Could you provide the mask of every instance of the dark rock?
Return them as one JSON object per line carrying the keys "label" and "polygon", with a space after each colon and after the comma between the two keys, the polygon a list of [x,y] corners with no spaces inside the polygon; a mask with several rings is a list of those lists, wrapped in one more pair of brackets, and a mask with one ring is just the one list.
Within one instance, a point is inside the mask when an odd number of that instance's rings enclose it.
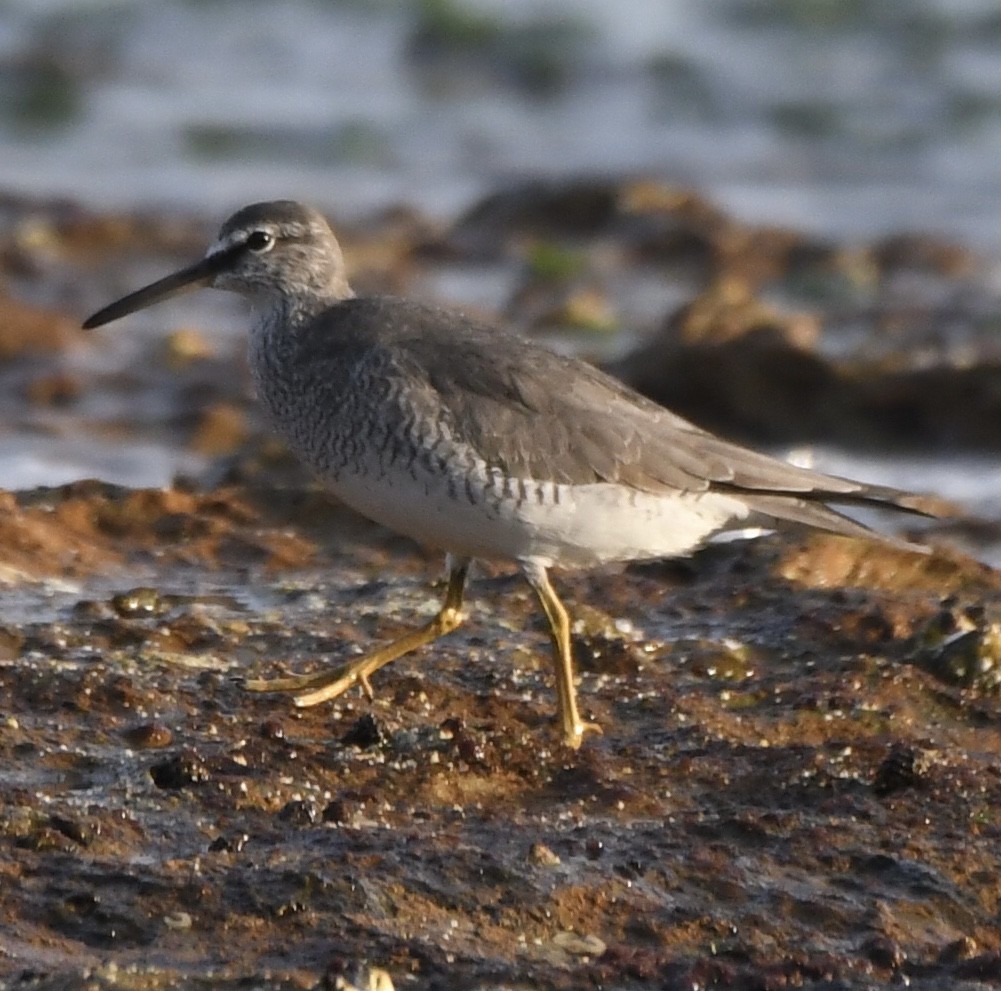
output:
{"label": "dark rock", "polygon": [[208,781],[210,777],[209,769],[195,751],[183,751],[150,767],[149,773],[156,787],[168,790],[174,790]]}

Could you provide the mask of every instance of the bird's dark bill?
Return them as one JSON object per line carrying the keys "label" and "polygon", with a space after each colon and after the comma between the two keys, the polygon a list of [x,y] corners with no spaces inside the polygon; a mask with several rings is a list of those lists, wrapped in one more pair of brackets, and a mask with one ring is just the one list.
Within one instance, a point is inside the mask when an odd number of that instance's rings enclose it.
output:
{"label": "bird's dark bill", "polygon": [[209,255],[197,263],[170,275],[132,293],[102,309],[87,319],[82,325],[84,329],[96,328],[156,303],[184,292],[209,285],[216,274],[227,266],[231,258],[231,251],[223,250]]}

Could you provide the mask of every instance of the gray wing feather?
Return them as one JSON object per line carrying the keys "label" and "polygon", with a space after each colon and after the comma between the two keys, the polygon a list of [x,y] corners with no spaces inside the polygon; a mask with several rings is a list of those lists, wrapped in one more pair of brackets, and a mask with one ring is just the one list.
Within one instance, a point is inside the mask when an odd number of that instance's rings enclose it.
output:
{"label": "gray wing feather", "polygon": [[428,407],[447,412],[451,427],[489,463],[497,465],[514,476],[578,484],[600,481],[619,482],[647,492],[726,490],[825,500],[898,504],[906,495],[889,488],[867,485],[801,468],[716,437],[650,401],[594,367],[536,346],[506,350],[498,340],[493,347],[460,349],[439,363],[415,362],[427,372]]}
{"label": "gray wing feather", "polygon": [[388,297],[367,297],[338,304],[323,328],[322,339],[314,342],[317,358],[335,376],[338,346],[356,358],[363,352],[391,383],[399,418],[424,422],[436,433],[445,425],[454,441],[513,478],[572,484],[616,482],[650,493],[722,491],[743,494],[752,508],[766,515],[839,532],[868,533],[867,529],[823,505],[827,500],[852,504],[883,504],[920,514],[906,493],[810,471],[718,438],[649,400],[594,367],[497,328],[474,323],[459,314]]}

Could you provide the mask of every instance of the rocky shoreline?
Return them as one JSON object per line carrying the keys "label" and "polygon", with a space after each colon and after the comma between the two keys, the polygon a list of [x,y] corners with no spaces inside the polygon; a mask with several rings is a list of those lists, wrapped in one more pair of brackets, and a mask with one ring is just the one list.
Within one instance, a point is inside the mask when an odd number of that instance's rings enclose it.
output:
{"label": "rocky shoreline", "polygon": [[[384,967],[398,987],[566,988],[1001,988],[1001,614],[998,573],[965,553],[997,539],[997,520],[958,515],[920,533],[935,549],[927,557],[815,534],[710,548],[690,561],[557,578],[576,616],[581,706],[605,731],[573,754],[556,743],[545,635],[527,589],[503,568],[484,568],[472,584],[472,621],[428,652],[402,660],[377,675],[374,703],[357,693],[311,711],[242,691],[240,679],[334,661],[423,619],[434,606],[439,558],[352,515],[318,490],[259,425],[237,342],[184,326],[111,366],[78,357],[108,346],[76,329],[79,316],[127,285],[120,270],[198,256],[218,219],[96,215],[72,203],[41,203],[0,196],[0,411],[6,436],[63,432],[162,443],[193,454],[204,468],[161,490],[91,481],[0,494],[0,984],[16,988],[329,987],[364,963]],[[648,181],[583,181],[502,189],[447,227],[403,208],[340,231],[359,288],[441,296],[456,272],[491,269],[489,315],[592,352],[643,390],[705,425],[760,444],[830,441],[875,451],[998,451],[999,303],[986,265],[960,247],[905,233],[868,246],[834,246],[794,232],[744,226],[692,192]],[[638,330],[639,345],[626,354],[608,342]]]}

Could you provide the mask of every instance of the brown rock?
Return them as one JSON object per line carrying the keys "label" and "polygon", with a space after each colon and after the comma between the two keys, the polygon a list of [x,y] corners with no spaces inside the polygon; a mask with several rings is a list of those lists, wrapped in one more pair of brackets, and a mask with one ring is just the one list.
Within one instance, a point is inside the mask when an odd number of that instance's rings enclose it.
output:
{"label": "brown rock", "polygon": [[8,296],[0,295],[0,361],[27,354],[35,354],[59,351],[82,339],[83,334],[76,322],[64,314],[53,310],[29,305]]}

